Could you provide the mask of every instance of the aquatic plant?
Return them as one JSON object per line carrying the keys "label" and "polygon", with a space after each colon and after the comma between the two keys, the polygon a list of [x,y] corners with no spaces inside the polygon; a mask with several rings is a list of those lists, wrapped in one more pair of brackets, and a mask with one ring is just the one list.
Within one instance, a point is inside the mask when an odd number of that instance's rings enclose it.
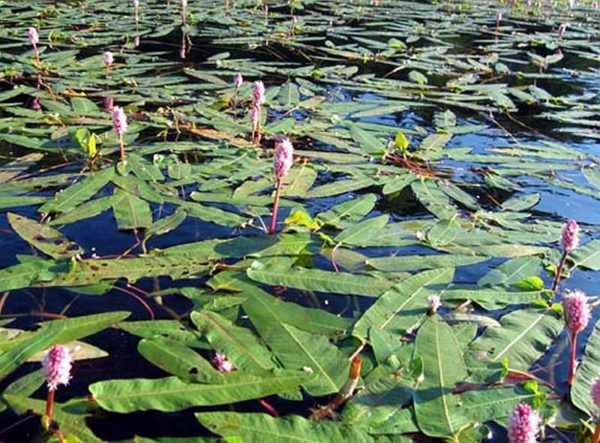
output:
{"label": "aquatic plant", "polygon": [[53,345],[46,353],[42,362],[44,376],[48,388],[48,392],[46,406],[46,416],[50,424],[52,422],[54,403],[54,394],[59,385],[67,385],[71,377],[72,359],[69,350],[66,346],[58,345]]}

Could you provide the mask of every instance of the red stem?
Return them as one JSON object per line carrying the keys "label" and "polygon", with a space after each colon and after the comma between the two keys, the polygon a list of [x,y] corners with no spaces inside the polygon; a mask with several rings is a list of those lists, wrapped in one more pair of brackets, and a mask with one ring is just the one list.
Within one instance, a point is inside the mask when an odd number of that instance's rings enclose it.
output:
{"label": "red stem", "polygon": [[567,382],[567,383],[569,387],[571,386],[574,379],[575,373],[576,350],[577,334],[578,333],[575,333],[571,335],[571,348],[570,361],[569,376]]}
{"label": "red stem", "polygon": [[555,275],[554,278],[552,286],[552,292],[554,293],[556,290],[558,286],[567,256],[567,251],[563,252],[563,253],[560,261]]}
{"label": "red stem", "polygon": [[282,181],[281,179],[277,179],[275,198],[272,217],[271,221],[270,230],[270,234],[274,234],[275,233],[279,203],[281,189],[282,185]]}
{"label": "red stem", "polygon": [[258,401],[264,408],[268,410],[271,415],[275,417],[280,417],[280,415],[278,411],[270,404],[265,400],[263,399],[259,399]]}
{"label": "red stem", "polygon": [[52,421],[53,412],[54,398],[54,393],[55,393],[54,389],[50,388],[48,392],[46,407],[46,414],[45,414],[48,418],[49,425]]}
{"label": "red stem", "polygon": [[597,423],[595,429],[595,431],[592,437],[591,443],[599,443],[600,441],[600,423]]}

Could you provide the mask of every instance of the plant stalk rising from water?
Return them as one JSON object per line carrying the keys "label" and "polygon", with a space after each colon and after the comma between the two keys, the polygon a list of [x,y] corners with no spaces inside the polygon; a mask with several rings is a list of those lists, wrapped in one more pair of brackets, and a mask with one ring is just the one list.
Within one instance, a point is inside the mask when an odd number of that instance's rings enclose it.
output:
{"label": "plant stalk rising from water", "polygon": [[571,386],[574,378],[576,365],[576,349],[577,335],[586,328],[589,322],[590,314],[587,297],[582,291],[574,291],[565,294],[563,298],[563,304],[565,323],[569,333],[571,341],[571,347],[569,373],[567,384]]}
{"label": "plant stalk rising from water", "polygon": [[42,362],[44,375],[48,388],[48,394],[46,408],[46,415],[50,424],[52,420],[54,400],[54,393],[59,385],[67,385],[70,379],[70,375],[72,364],[72,359],[67,347],[60,345],[54,345],[46,354]]}
{"label": "plant stalk rising from water", "polygon": [[286,137],[277,140],[273,166],[276,179],[276,188],[273,212],[271,222],[270,231],[271,235],[275,233],[275,229],[279,204],[280,195],[283,182],[289,171],[293,163],[293,154],[294,150],[291,141]]}
{"label": "plant stalk rising from water", "polygon": [[[597,378],[593,384],[590,391],[590,395],[596,407],[596,408],[600,410],[600,378]],[[596,424],[594,433],[592,437],[592,443],[600,443],[600,423],[598,422],[599,418],[596,413]]]}
{"label": "plant stalk rising from water", "polygon": [[122,108],[114,106],[112,110],[112,121],[114,132],[118,135],[120,154],[120,160],[124,161],[126,156],[125,152],[124,141],[124,135],[127,129],[127,121],[126,116]]}
{"label": "plant stalk rising from water", "polygon": [[579,226],[575,220],[570,220],[563,226],[561,235],[560,244],[563,252],[553,280],[552,288],[552,292],[555,292],[558,286],[565,263],[568,256],[572,251],[578,247],[579,243]]}

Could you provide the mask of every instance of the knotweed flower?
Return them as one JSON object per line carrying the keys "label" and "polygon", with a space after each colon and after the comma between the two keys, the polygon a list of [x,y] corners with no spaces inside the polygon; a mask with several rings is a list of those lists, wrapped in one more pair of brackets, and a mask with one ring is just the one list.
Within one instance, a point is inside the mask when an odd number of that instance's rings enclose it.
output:
{"label": "knotweed flower", "polygon": [[122,108],[114,106],[112,110],[112,117],[113,129],[117,135],[119,140],[120,156],[122,162],[125,158],[125,153],[124,142],[123,138],[125,133],[127,129],[127,121],[126,116]]}
{"label": "knotweed flower", "polygon": [[283,180],[288,173],[293,163],[293,155],[294,151],[293,146],[289,138],[286,137],[281,139],[277,142],[274,160],[274,172],[278,181]]}
{"label": "knotweed flower", "polygon": [[577,334],[585,329],[589,322],[590,316],[590,312],[588,304],[588,297],[582,291],[576,290],[563,295],[563,306],[566,325],[572,335]]}
{"label": "knotweed flower", "polygon": [[575,220],[570,220],[563,226],[561,235],[560,244],[564,252],[569,253],[571,252],[579,246],[579,226]]}
{"label": "knotweed flower", "polygon": [[428,315],[432,315],[436,314],[441,304],[440,296],[434,295],[427,297],[428,305]]}
{"label": "knotweed flower", "polygon": [[243,82],[243,78],[241,74],[240,73],[236,73],[234,77],[234,85],[236,89],[238,89],[242,86]]}
{"label": "knotweed flower", "polygon": [[48,388],[48,394],[46,408],[46,414],[49,424],[52,420],[54,399],[54,393],[59,385],[67,385],[71,377],[72,359],[67,347],[60,345],[55,345],[47,351],[42,361],[43,372]]}
{"label": "knotweed flower", "polygon": [[516,407],[510,417],[508,431],[509,443],[537,443],[537,436],[539,429],[540,422],[539,415],[528,405],[524,403],[520,403]]}
{"label": "knotweed flower", "polygon": [[61,345],[55,345],[46,353],[42,362],[44,373],[48,388],[51,390],[55,390],[60,385],[67,385],[70,379],[70,373],[72,365],[72,360],[68,348]]}
{"label": "knotweed flower", "polygon": [[228,372],[235,371],[236,369],[232,362],[228,360],[228,358],[224,354],[217,352],[214,356],[212,360],[213,366],[220,372]]}
{"label": "knotweed flower", "polygon": [[113,112],[112,111],[114,107],[114,100],[112,97],[108,96],[104,97],[104,109],[109,112]]}
{"label": "knotweed flower", "polygon": [[253,85],[253,103],[254,105],[259,107],[263,104],[265,103],[265,87],[263,82],[261,81],[255,81]]}
{"label": "knotweed flower", "polygon": [[274,162],[273,163],[274,172],[276,179],[276,189],[273,212],[270,229],[271,234],[275,233],[275,228],[277,217],[280,195],[281,190],[284,178],[286,177],[293,163],[293,156],[294,150],[291,141],[286,137],[282,137],[276,142]]}
{"label": "knotweed flower", "polygon": [[554,292],[558,286],[567,257],[571,252],[579,246],[579,226],[575,220],[569,220],[563,227],[561,232],[560,245],[563,251],[553,282],[552,291]]}
{"label": "knotweed flower", "polygon": [[567,28],[567,25],[565,24],[561,24],[559,27],[558,34],[559,32],[559,38],[562,38],[566,32]]}
{"label": "knotweed flower", "polygon": [[569,375],[567,382],[568,386],[571,386],[575,375],[576,359],[576,351],[577,335],[587,327],[590,317],[590,310],[587,296],[581,291],[567,292],[563,297],[563,307],[566,326],[569,332],[571,341],[571,349]]}
{"label": "knotweed flower", "polygon": [[28,39],[32,46],[36,46],[39,42],[39,38],[37,30],[35,27],[30,27],[28,30]]}
{"label": "knotweed flower", "polygon": [[107,51],[103,53],[103,60],[106,67],[110,67],[114,62],[114,57],[112,53],[113,52]]}
{"label": "knotweed flower", "polygon": [[36,28],[31,26],[28,30],[28,37],[29,41],[32,46],[33,47],[36,59],[36,64],[38,68],[38,70],[41,66],[41,61],[39,53],[38,45],[39,41],[39,36]]}

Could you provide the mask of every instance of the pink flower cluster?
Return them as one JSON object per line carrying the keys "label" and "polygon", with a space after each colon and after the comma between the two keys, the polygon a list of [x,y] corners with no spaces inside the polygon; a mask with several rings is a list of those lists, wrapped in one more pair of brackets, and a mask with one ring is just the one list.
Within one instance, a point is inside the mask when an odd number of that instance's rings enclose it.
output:
{"label": "pink flower cluster", "polygon": [[265,87],[263,82],[261,81],[255,81],[253,85],[253,102],[255,106],[260,106],[265,103]]}
{"label": "pink flower cluster", "polygon": [[70,379],[70,375],[72,364],[72,359],[67,347],[60,345],[54,345],[46,354],[42,362],[44,375],[49,389],[54,390],[60,385],[67,385]]}
{"label": "pink flower cluster", "polygon": [[527,404],[521,403],[517,405],[510,417],[508,431],[509,443],[536,443],[540,422],[539,415]]}
{"label": "pink flower cluster", "polygon": [[285,137],[280,139],[277,141],[273,166],[274,166],[274,172],[278,181],[282,180],[287,174],[293,163],[293,155],[294,151],[293,146],[289,138]]}
{"label": "pink flower cluster", "polygon": [[216,352],[212,360],[213,365],[218,371],[223,372],[230,372],[236,370],[236,369],[232,362],[228,360],[228,358],[223,354]]}
{"label": "pink flower cluster", "polygon": [[588,325],[590,317],[590,310],[588,304],[588,297],[582,291],[576,290],[571,292],[567,292],[563,297],[563,307],[566,325],[572,335],[574,335],[584,330]]}
{"label": "pink flower cluster", "polygon": [[113,128],[115,132],[119,137],[123,136],[127,129],[127,121],[126,116],[122,108],[118,107],[119,106],[114,106],[112,110],[112,118]]}
{"label": "pink flower cluster", "polygon": [[30,27],[28,30],[28,38],[30,43],[34,46],[38,44],[39,40],[38,32],[37,31],[35,27]]}
{"label": "pink flower cluster", "polygon": [[112,53],[113,52],[107,51],[103,53],[103,60],[106,67],[108,67],[112,65],[114,61],[114,57]]}
{"label": "pink flower cluster", "polygon": [[567,254],[571,252],[579,246],[579,226],[575,220],[570,220],[563,226],[561,235],[560,244],[563,250]]}
{"label": "pink flower cluster", "polygon": [[242,86],[243,82],[243,78],[241,74],[240,73],[236,73],[234,77],[234,85],[236,89],[240,88]]}

